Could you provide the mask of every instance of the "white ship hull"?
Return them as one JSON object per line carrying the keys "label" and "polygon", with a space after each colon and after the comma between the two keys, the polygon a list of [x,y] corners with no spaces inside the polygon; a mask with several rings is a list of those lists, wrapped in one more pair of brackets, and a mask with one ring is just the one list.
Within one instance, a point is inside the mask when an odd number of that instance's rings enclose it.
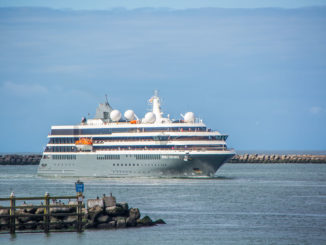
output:
{"label": "white ship hull", "polygon": [[[94,152],[86,153],[76,153],[76,159],[58,159],[42,159],[38,169],[38,174],[42,176],[66,177],[190,177],[201,176],[212,177],[216,172],[228,159],[235,154],[231,151],[217,152],[199,152],[195,153],[177,152],[173,153],[169,152],[156,152],[122,153],[118,155],[110,153],[104,153],[99,154]],[[68,157],[72,154],[66,154]]]}

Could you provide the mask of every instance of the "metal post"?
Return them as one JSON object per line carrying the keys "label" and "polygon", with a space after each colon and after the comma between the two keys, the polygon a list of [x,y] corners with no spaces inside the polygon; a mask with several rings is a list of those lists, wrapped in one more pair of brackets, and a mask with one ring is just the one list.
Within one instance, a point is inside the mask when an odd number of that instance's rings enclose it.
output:
{"label": "metal post", "polygon": [[81,192],[78,192],[77,197],[78,206],[77,209],[77,231],[80,232],[82,231],[82,201],[83,197]]}
{"label": "metal post", "polygon": [[44,209],[44,232],[47,233],[49,232],[49,230],[50,224],[49,226],[50,220],[50,207],[49,209],[50,201],[50,196],[48,192],[46,192],[45,195],[45,205],[46,207]]}
{"label": "metal post", "polygon": [[13,191],[10,196],[10,233],[13,234],[15,233],[16,224],[15,223],[15,196]]}

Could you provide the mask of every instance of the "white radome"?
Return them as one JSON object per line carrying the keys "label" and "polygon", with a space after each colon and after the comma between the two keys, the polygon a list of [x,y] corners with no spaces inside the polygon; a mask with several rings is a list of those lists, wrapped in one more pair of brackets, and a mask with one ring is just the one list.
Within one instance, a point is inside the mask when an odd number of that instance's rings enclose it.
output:
{"label": "white radome", "polygon": [[132,110],[128,110],[127,111],[126,110],[124,114],[125,120],[126,118],[129,122],[130,121],[134,120],[135,116],[134,111]]}
{"label": "white radome", "polygon": [[194,123],[195,119],[195,116],[193,112],[187,112],[184,117],[184,121],[188,123]]}
{"label": "white radome", "polygon": [[110,119],[111,117],[112,121],[116,122],[120,120],[121,118],[121,112],[118,110],[113,110],[110,114]]}
{"label": "white radome", "polygon": [[154,123],[156,121],[156,117],[154,113],[153,112],[149,112],[147,113],[146,114],[144,120],[145,123]]}

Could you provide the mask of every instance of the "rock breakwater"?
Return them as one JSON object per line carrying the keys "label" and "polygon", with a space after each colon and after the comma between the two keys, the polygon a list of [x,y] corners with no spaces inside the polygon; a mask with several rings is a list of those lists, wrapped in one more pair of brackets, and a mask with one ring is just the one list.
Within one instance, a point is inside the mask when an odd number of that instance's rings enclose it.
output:
{"label": "rock breakwater", "polygon": [[38,165],[40,161],[42,156],[38,154],[29,154],[25,155],[15,154],[9,154],[5,155],[0,155],[0,165]]}
{"label": "rock breakwater", "polygon": [[265,154],[243,154],[241,155],[235,155],[232,159],[228,160],[228,163],[326,163],[326,155],[313,155],[309,154],[301,155],[296,154],[290,155]]}
{"label": "rock breakwater", "polygon": [[[241,154],[239,155],[235,155],[232,159],[228,160],[228,163],[326,163],[326,155],[318,155],[306,154],[302,155],[298,154],[285,155],[273,154]],[[0,165],[38,165],[40,161],[42,156],[37,154],[24,155],[12,154],[8,154],[6,155],[0,155]]]}

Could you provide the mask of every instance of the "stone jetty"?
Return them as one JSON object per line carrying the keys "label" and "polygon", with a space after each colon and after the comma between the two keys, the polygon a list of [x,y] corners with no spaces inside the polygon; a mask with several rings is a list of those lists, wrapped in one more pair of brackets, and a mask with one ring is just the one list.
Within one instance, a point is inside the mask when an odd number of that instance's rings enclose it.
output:
{"label": "stone jetty", "polygon": [[[166,223],[161,219],[154,221],[149,217],[147,216],[141,218],[141,214],[138,208],[129,207],[128,203],[124,202],[117,203],[115,198],[111,193],[111,196],[104,196],[102,198],[88,199],[85,208],[85,203],[83,203],[82,214],[82,230],[87,229],[116,229],[134,227],[152,226]],[[77,226],[77,222],[78,218],[76,214],[76,208],[77,201],[70,201],[65,205],[62,201],[57,201],[50,204],[49,212],[50,216],[49,221],[49,230],[56,231],[74,230]],[[45,225],[44,216],[46,208],[31,204],[24,203],[24,204],[15,210],[15,226],[18,231],[43,231]],[[10,229],[10,209],[0,206],[0,232],[8,232]]]}
{"label": "stone jetty", "polygon": [[16,154],[9,154],[5,155],[0,155],[0,165],[38,165],[40,161],[42,156],[38,154],[28,154],[24,155]]}
{"label": "stone jetty", "polygon": [[326,163],[326,155],[314,155],[308,154],[302,155],[294,154],[288,155],[266,154],[243,154],[241,155],[235,155],[232,159],[228,160],[228,163]]}
{"label": "stone jetty", "polygon": [[[228,160],[228,163],[326,163],[326,155],[318,155],[306,154],[302,155],[296,154],[287,155],[271,154],[241,154],[239,155],[235,155],[232,159]],[[37,154],[25,155],[12,154],[8,155],[0,155],[0,165],[38,165],[40,161],[42,156]]]}

